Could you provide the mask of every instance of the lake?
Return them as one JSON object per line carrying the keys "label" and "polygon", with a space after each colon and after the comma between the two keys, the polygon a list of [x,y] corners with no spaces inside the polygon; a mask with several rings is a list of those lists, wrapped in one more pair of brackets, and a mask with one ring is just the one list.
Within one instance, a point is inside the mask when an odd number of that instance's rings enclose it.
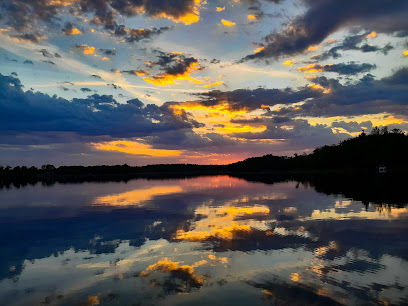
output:
{"label": "lake", "polygon": [[[39,183],[18,188],[11,186],[0,189],[0,305],[268,305],[403,304],[408,304],[408,209],[400,196],[396,201],[395,192],[381,192],[381,196],[371,200],[362,193],[340,189],[341,183],[324,180],[319,184],[289,180],[259,180],[220,175],[175,179],[138,179],[122,182],[64,184],[58,183],[47,185]],[[376,195],[381,187],[373,187],[372,193]]]}

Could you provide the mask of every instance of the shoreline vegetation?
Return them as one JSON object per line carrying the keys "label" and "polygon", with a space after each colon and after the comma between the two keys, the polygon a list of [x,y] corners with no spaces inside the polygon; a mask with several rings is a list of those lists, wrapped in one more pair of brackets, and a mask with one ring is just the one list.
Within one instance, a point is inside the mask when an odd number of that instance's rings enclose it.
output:
{"label": "shoreline vegetation", "polygon": [[8,166],[0,166],[0,189],[12,185],[17,187],[41,182],[47,185],[57,182],[64,183],[70,183],[90,181],[125,181],[137,178],[148,178],[153,179],[193,177],[205,175],[227,175],[248,177],[259,176],[288,179],[307,179],[313,176],[334,176],[339,175],[355,176],[368,176],[378,173],[378,167],[386,166],[386,176],[398,176],[408,173],[408,136],[398,129],[388,130],[387,126],[380,129],[375,127],[368,135],[363,132],[357,137],[351,138],[334,145],[318,147],[310,154],[295,155],[290,157],[284,156],[265,155],[261,157],[253,157],[238,162],[225,165],[168,164],[161,164],[141,166],[118,165],[110,166],[66,166],[56,167],[50,164],[44,165],[40,168],[23,166],[17,166],[13,168]]}

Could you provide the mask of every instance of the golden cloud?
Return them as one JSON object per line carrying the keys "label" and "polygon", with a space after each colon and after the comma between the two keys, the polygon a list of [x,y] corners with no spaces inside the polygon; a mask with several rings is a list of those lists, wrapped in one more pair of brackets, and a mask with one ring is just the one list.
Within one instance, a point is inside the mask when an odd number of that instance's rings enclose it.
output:
{"label": "golden cloud", "polygon": [[74,27],[71,28],[62,30],[64,31],[63,32],[67,35],[77,35],[81,34],[81,32],[78,28]]}
{"label": "golden cloud", "polygon": [[321,90],[323,91],[323,93],[327,94],[331,92],[330,88],[328,89],[327,89],[322,86],[318,84],[309,84],[308,86],[314,89]]}
{"label": "golden cloud", "polygon": [[258,48],[253,51],[254,53],[258,53],[265,49],[265,48],[266,47],[262,46]]}
{"label": "golden cloud", "polygon": [[225,9],[225,7],[220,8],[222,7],[217,7],[216,10],[218,12],[226,10]]}
{"label": "golden cloud", "polygon": [[230,109],[228,104],[227,103],[215,105],[213,106],[205,106],[197,102],[183,102],[185,103],[176,104],[172,106],[173,110],[175,111],[180,110],[191,111],[198,110],[202,110],[210,114],[220,114],[225,115],[231,118],[236,117],[234,116],[246,114],[246,109],[236,110],[232,110]]}
{"label": "golden cloud", "polygon": [[294,65],[294,63],[290,60],[288,60],[284,62],[283,65],[285,65],[289,66],[290,65]]}
{"label": "golden cloud", "polygon": [[268,128],[264,125],[260,125],[262,126],[257,127],[246,125],[237,125],[229,123],[225,123],[222,127],[216,127],[215,129],[221,134],[246,133],[244,132],[255,133],[259,133],[264,131]]}
{"label": "golden cloud", "polygon": [[79,44],[81,45],[77,45],[76,48],[82,50],[83,54],[90,55],[90,54],[94,54],[95,51],[95,47],[89,46],[85,44]]}
{"label": "golden cloud", "polygon": [[152,146],[134,141],[128,141],[122,140],[124,141],[113,141],[97,143],[91,143],[91,145],[94,149],[104,151],[116,151],[125,153],[129,154],[140,155],[144,155],[148,156],[157,157],[176,156],[181,154],[183,152],[176,150],[153,149]]}
{"label": "golden cloud", "polygon": [[315,64],[310,64],[310,65],[303,67],[299,67],[298,70],[299,72],[310,73],[321,72],[325,69],[324,68]]}
{"label": "golden cloud", "polygon": [[317,50],[319,46],[315,45],[311,46],[309,46],[307,50],[308,51],[316,51]]}
{"label": "golden cloud", "polygon": [[373,31],[367,35],[366,34],[366,38],[375,38],[377,35],[378,34],[374,31]]}
{"label": "golden cloud", "polygon": [[233,27],[237,24],[234,22],[223,19],[221,21],[224,26],[231,27]]}
{"label": "golden cloud", "polygon": [[221,81],[211,84],[205,85],[202,87],[206,88],[216,86],[223,84],[223,82]]}

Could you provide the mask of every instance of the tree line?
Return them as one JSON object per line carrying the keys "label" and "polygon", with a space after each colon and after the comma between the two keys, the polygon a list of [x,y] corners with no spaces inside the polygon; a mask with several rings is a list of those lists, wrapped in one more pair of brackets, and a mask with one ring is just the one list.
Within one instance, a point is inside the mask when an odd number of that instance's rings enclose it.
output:
{"label": "tree line", "polygon": [[270,154],[260,157],[254,157],[238,162],[226,165],[167,164],[161,164],[142,166],[130,166],[126,164],[110,166],[105,165],[95,166],[64,166],[56,167],[50,164],[46,164],[40,167],[17,166],[13,168],[9,166],[0,166],[0,185],[12,182],[21,182],[21,184],[34,183],[38,181],[48,182],[46,181],[107,180],[122,180],[137,177],[153,177],[162,176],[169,177],[174,176],[178,177],[194,175],[241,172],[278,171],[330,171],[334,170],[341,171],[360,171],[371,172],[376,171],[376,167],[383,165],[392,171],[406,171],[408,167],[408,136],[399,129],[390,130],[386,127],[380,128],[374,127],[369,134],[362,132],[358,137],[350,138],[334,145],[327,145],[316,148],[312,153],[289,156],[277,156]]}

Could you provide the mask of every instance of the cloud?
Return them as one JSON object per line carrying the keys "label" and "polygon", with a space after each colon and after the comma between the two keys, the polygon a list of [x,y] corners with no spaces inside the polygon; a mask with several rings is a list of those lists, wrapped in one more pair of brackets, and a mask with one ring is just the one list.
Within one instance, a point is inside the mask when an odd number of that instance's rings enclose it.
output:
{"label": "cloud", "polygon": [[263,51],[255,54],[251,54],[242,59],[242,61],[254,59],[271,58],[277,58],[283,56],[294,55],[307,50],[310,46],[319,44],[332,33],[347,26],[358,26],[365,29],[379,33],[396,33],[404,31],[408,28],[408,20],[405,15],[408,10],[408,1],[390,0],[385,4],[383,0],[363,0],[356,2],[352,0],[339,1],[335,0],[320,1],[308,0],[301,0],[306,6],[305,13],[293,19],[286,28],[279,32],[273,33],[265,37],[266,47]]}
{"label": "cloud", "polygon": [[[366,32],[362,34],[347,36],[341,43],[333,47],[319,55],[314,55],[311,59],[318,60],[325,60],[329,58],[338,58],[342,56],[338,51],[342,50],[343,51],[348,51],[353,50],[360,51],[364,53],[371,52],[381,52],[385,55],[394,48],[391,44],[387,44],[382,48],[374,45],[368,44],[365,41],[372,36],[372,33]],[[358,45],[362,43],[362,45]]]}
{"label": "cloud", "polygon": [[125,40],[126,41],[130,43],[137,42],[141,40],[148,39],[152,39],[153,36],[156,36],[161,34],[174,28],[172,27],[161,27],[158,29],[154,27],[150,29],[142,29],[144,28],[136,29],[131,29],[127,28],[123,25],[121,25],[116,28],[115,33],[116,36],[123,36]]}
{"label": "cloud", "polygon": [[98,50],[104,54],[104,55],[111,56],[115,56],[116,54],[116,49],[100,49]]}
{"label": "cloud", "polygon": [[0,74],[0,128],[4,134],[10,133],[41,132],[70,132],[85,136],[105,136],[122,138],[129,137],[141,137],[167,131],[192,128],[197,125],[196,121],[187,116],[176,116],[168,105],[159,106],[151,104],[145,105],[137,99],[129,100],[126,104],[121,104],[114,100],[112,96],[94,94],[84,99],[74,99],[70,101],[54,96],[49,96],[41,93],[29,91],[24,92],[23,87],[19,79],[11,76],[4,76]]}
{"label": "cloud", "polygon": [[153,156],[157,157],[172,156],[176,156],[181,154],[182,152],[178,150],[173,150],[153,149],[151,145],[149,145],[134,141],[127,141],[121,140],[123,141],[112,141],[106,142],[92,143],[92,145],[96,150],[107,151],[116,151],[130,154],[139,155]]}
{"label": "cloud", "polygon": [[11,37],[16,39],[21,42],[36,43],[40,42],[41,40],[45,39],[45,37],[41,37],[35,34],[31,33],[22,33],[24,34],[20,34],[10,35]]}
{"label": "cloud", "polygon": [[277,115],[283,114],[290,117],[320,117],[343,116],[350,116],[385,113],[406,116],[408,115],[408,109],[407,105],[408,97],[408,67],[403,67],[392,74],[379,80],[375,80],[372,75],[367,75],[362,78],[356,83],[342,85],[338,80],[321,77],[315,77],[312,81],[316,84],[329,89],[329,93],[324,95],[317,96],[294,108],[283,109],[279,112],[271,112]]}
{"label": "cloud", "polygon": [[217,90],[212,91],[199,94],[196,94],[203,100],[195,102],[206,107],[223,106],[224,110],[236,111],[241,110],[252,111],[258,109],[263,109],[263,106],[269,107],[278,104],[289,104],[301,102],[305,100],[323,95],[323,92],[316,91],[306,86],[295,90],[290,88],[282,89],[270,89],[258,88],[253,90],[247,89],[239,89],[232,91],[225,92]]}
{"label": "cloud", "polygon": [[73,24],[68,22],[68,24],[67,22],[62,30],[62,32],[66,35],[77,35],[82,34],[80,30]]}
{"label": "cloud", "polygon": [[89,46],[85,44],[79,44],[75,46],[75,48],[80,50],[84,53],[83,54],[89,55],[94,54],[95,50],[95,47]]}
{"label": "cloud", "polygon": [[324,72],[334,72],[339,74],[348,75],[354,75],[360,73],[368,72],[376,68],[376,64],[367,64],[369,63],[357,64],[353,62],[346,64],[342,63],[336,64],[321,65],[317,64],[311,64],[307,66],[297,68],[301,72],[307,73]]}
{"label": "cloud", "polygon": [[132,75],[143,76],[147,74],[148,70],[124,70],[120,72],[122,73],[126,73]]}
{"label": "cloud", "polygon": [[177,53],[167,54],[161,52],[159,56],[159,60],[155,63],[151,63],[150,66],[157,66],[161,67],[162,72],[156,75],[149,77],[145,77],[142,79],[157,86],[164,86],[172,84],[175,84],[177,80],[190,80],[197,83],[202,83],[190,76],[192,72],[204,69],[198,65],[200,65],[197,59],[193,57],[186,57],[181,54]]}
{"label": "cloud", "polygon": [[230,21],[223,19],[222,18],[221,23],[225,26],[229,27],[233,27],[237,24],[234,22]]}
{"label": "cloud", "polygon": [[[149,17],[158,18],[166,18],[178,23],[183,23],[187,25],[199,21],[200,0],[181,0],[169,3],[168,1],[145,0],[141,1],[105,0],[71,0],[59,1],[39,0],[35,1],[21,0],[13,0],[9,1],[2,1],[0,5],[8,24],[18,29],[28,26],[33,26],[40,22],[54,23],[59,19],[59,15],[63,12],[75,15],[84,14],[92,16],[91,22],[95,24],[104,26],[107,29],[114,30],[117,26],[116,20],[119,15],[129,17],[143,14]],[[73,33],[69,29],[65,33]]]}

